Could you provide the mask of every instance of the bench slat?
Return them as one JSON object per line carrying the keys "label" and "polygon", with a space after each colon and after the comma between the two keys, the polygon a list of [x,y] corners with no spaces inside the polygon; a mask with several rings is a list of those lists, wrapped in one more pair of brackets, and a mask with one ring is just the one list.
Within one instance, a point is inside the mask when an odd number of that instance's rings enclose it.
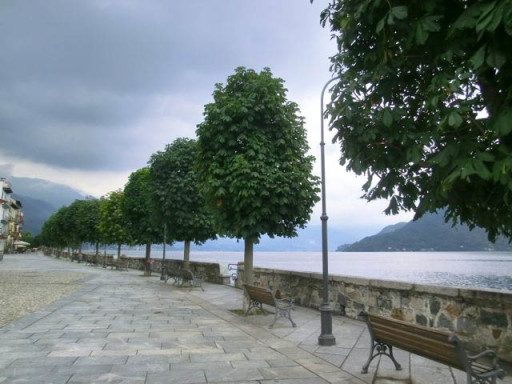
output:
{"label": "bench slat", "polygon": [[443,346],[443,343],[437,343],[434,339],[430,342],[424,338],[416,335],[411,338],[411,334],[392,332],[382,328],[376,333],[376,338],[377,340],[386,344],[390,344],[399,348],[427,358],[444,364],[452,367],[464,370],[464,368],[460,362],[453,346],[449,345]]}

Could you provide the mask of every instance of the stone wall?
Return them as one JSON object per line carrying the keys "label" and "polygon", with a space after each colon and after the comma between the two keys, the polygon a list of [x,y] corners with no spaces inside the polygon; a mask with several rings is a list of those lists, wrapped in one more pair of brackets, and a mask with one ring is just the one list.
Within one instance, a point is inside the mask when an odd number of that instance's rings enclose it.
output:
{"label": "stone wall", "polygon": [[[68,259],[72,261],[83,262],[100,265],[112,263],[114,255],[108,254],[105,256],[101,253],[97,256],[94,254],[82,254],[74,253],[70,255],[68,252],[55,249],[43,248],[44,255]],[[203,276],[206,282],[217,284],[226,284],[226,278],[220,274],[220,266],[218,263],[196,262],[190,261],[190,270],[195,274]],[[145,258],[126,258],[128,269],[144,270]],[[170,270],[181,270],[183,266],[183,260],[167,259],[164,265]],[[153,273],[160,274],[161,272],[162,260],[158,259],[153,259],[152,268]]]}
{"label": "stone wall", "polygon": [[[478,351],[489,348],[495,350],[501,359],[512,363],[512,291],[478,290],[409,283],[340,276],[329,276],[329,290],[330,304],[336,314],[356,318],[364,311],[431,327],[455,331],[465,339],[469,348]],[[305,307],[318,308],[322,305],[322,275],[318,273],[306,273],[254,268],[254,284],[280,291],[281,295],[295,298],[297,304]],[[238,265],[239,272],[238,287],[243,283],[243,262]]]}

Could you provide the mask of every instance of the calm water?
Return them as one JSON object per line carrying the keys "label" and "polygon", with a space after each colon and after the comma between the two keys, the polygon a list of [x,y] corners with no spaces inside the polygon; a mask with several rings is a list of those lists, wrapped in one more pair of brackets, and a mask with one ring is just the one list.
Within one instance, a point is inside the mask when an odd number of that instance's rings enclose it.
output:
{"label": "calm water", "polygon": [[[359,253],[329,252],[329,274],[334,275],[354,276],[380,279],[463,287],[496,289],[512,291],[512,253],[508,252],[381,252]],[[254,252],[254,266],[286,270],[313,272],[322,272],[322,257],[321,252]],[[228,264],[235,264],[243,259],[243,252],[197,252],[191,251],[191,260],[219,263],[226,274],[228,273]],[[183,259],[183,251],[166,251],[166,258]],[[145,253],[141,251],[123,251],[127,256],[136,257],[142,257]],[[152,258],[162,258],[162,251],[153,251]]]}

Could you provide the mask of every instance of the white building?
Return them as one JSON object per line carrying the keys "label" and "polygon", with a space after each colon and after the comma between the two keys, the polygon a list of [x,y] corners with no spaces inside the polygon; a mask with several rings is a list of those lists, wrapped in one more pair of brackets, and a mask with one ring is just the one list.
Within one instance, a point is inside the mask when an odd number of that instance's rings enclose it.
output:
{"label": "white building", "polygon": [[12,189],[10,183],[4,178],[0,178],[0,184],[1,188],[0,195],[0,260],[4,259],[3,258],[4,250],[6,247],[9,236],[9,226],[11,219],[10,215],[11,209],[11,199]]}

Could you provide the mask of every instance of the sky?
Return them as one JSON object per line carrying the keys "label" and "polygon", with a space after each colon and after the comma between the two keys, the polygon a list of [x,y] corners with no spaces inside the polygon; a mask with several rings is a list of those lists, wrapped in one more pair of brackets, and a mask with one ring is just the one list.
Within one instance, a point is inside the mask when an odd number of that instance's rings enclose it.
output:
{"label": "sky", "polygon": [[[146,165],[151,155],[179,137],[195,138],[196,125],[202,122],[204,105],[211,102],[215,83],[224,83],[238,65],[260,71],[268,66],[275,76],[284,79],[289,99],[298,104],[305,119],[311,153],[316,157],[315,174],[320,175],[320,93],[325,83],[331,78],[329,57],[336,52],[336,43],[331,40],[329,30],[320,27],[320,11],[327,6],[327,0],[317,0],[312,4],[307,0],[199,0],[177,1],[155,0],[1,0],[0,5],[0,129],[0,168],[10,174],[1,176],[36,177],[71,186],[86,194],[100,196],[123,187],[130,173]],[[361,236],[373,234],[386,225],[409,220],[413,215],[388,216],[384,215],[385,201],[368,203],[360,197],[365,179],[347,172],[339,164],[340,146],[331,142],[332,134],[326,131],[326,201],[330,227],[359,229]],[[320,224],[321,207],[318,203],[312,216],[311,224]]]}

